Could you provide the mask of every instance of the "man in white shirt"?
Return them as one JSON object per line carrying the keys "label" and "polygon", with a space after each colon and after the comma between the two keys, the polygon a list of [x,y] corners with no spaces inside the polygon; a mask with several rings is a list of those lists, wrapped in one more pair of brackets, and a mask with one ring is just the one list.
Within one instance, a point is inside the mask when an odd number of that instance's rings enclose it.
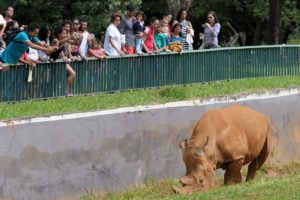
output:
{"label": "man in white shirt", "polygon": [[81,20],[80,23],[80,31],[82,38],[79,49],[79,53],[82,58],[83,56],[83,60],[86,56],[88,51],[90,40],[94,38],[92,34],[90,34],[87,30],[88,24],[87,20]]}
{"label": "man in white shirt", "polygon": [[35,63],[39,63],[40,62],[39,57],[38,50],[34,49],[30,47],[28,49],[27,57]]}

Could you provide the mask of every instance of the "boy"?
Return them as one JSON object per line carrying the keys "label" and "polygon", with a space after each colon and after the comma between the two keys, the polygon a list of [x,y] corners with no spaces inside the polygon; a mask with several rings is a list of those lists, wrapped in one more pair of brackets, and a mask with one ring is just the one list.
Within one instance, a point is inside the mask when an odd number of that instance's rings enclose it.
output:
{"label": "boy", "polygon": [[[137,36],[138,35],[141,33],[143,33],[145,29],[144,25],[145,15],[142,11],[136,13],[136,21],[133,25],[134,34]],[[141,37],[136,37],[135,40],[135,49],[137,54],[141,55],[143,54],[142,49],[142,48],[144,44],[144,39]]]}

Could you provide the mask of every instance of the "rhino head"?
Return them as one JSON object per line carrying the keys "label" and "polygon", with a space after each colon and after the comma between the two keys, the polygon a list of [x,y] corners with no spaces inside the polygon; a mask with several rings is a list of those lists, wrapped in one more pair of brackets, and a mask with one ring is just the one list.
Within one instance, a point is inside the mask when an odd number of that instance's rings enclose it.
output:
{"label": "rhino head", "polygon": [[190,141],[188,144],[187,140],[180,141],[179,145],[182,151],[183,156],[183,160],[186,166],[186,175],[180,178],[179,180],[182,186],[181,188],[174,186],[173,188],[174,192],[183,194],[187,194],[196,191],[204,190],[213,187],[216,167],[214,163],[214,159],[213,150],[208,147],[209,137],[207,137],[205,142],[201,145],[194,143]]}

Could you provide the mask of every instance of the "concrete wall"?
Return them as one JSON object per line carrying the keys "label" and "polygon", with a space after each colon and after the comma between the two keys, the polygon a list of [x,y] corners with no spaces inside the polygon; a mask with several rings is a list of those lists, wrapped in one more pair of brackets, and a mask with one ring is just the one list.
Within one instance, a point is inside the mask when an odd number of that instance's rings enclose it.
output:
{"label": "concrete wall", "polygon": [[94,188],[100,191],[114,191],[143,182],[147,178],[161,179],[167,177],[178,177],[184,174],[184,166],[181,153],[178,147],[178,142],[188,137],[193,127],[201,115],[209,109],[216,107],[222,107],[235,102],[248,106],[269,115],[276,129],[273,137],[276,141],[275,155],[271,160],[280,162],[300,159],[300,97],[298,89],[288,91],[262,94],[215,98],[203,101],[182,102],[160,106],[129,108],[101,112],[87,113],[14,121],[0,122],[0,200],[15,197],[19,200],[25,200],[58,199],[69,194],[84,194],[84,188]]}

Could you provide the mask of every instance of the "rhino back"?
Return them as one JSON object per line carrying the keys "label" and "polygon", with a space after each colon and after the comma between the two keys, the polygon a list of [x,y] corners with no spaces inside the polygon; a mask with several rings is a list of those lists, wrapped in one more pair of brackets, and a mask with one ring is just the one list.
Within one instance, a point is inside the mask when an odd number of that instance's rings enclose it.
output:
{"label": "rhino back", "polygon": [[195,127],[190,142],[197,146],[201,146],[207,137],[209,137],[209,143],[207,146],[207,154],[210,154],[209,157],[214,157],[215,161],[218,165],[243,158],[244,158],[244,164],[247,164],[258,156],[262,149],[269,131],[270,127],[269,121],[267,116],[252,109],[238,105],[234,105],[223,109],[213,109],[204,114]]}

